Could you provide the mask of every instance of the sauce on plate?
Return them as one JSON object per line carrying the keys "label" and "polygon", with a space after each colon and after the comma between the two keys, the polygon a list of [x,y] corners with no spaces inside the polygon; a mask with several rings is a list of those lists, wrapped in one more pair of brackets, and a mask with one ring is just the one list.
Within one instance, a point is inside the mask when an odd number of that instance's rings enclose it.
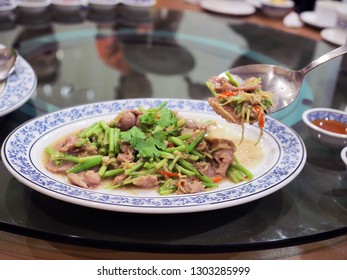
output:
{"label": "sauce on plate", "polygon": [[333,120],[317,119],[312,121],[313,124],[323,129],[334,133],[343,134],[347,134],[347,124],[345,123],[340,122]]}

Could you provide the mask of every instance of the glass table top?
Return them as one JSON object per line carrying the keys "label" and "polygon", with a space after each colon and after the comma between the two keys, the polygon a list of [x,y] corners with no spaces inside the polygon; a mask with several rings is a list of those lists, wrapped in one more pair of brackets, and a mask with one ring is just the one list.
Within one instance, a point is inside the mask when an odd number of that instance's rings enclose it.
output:
{"label": "glass table top", "polygon": [[[334,46],[257,25],[246,23],[240,18],[231,18],[208,14],[148,8],[132,9],[123,9],[101,13],[90,10],[84,10],[69,14],[53,11],[40,16],[24,14],[0,19],[0,43],[17,49],[20,55],[33,67],[38,79],[37,88],[31,99],[19,108],[0,118],[2,143],[8,134],[19,125],[39,115],[75,105],[128,98],[177,98],[206,100],[210,94],[204,83],[210,77],[235,66],[253,63],[269,63],[299,69],[305,66],[313,59],[334,48]],[[293,104],[272,116],[295,130],[304,141],[307,151],[307,162],[300,175],[282,189],[268,196],[246,204],[220,210],[196,213],[156,215],[121,213],[100,210],[74,205],[48,197],[27,187],[11,176],[1,162],[0,167],[2,181],[0,187],[0,229],[41,238],[86,245],[128,250],[162,252],[220,252],[278,247],[313,241],[347,233],[347,170],[340,157],[340,150],[326,147],[314,141],[309,135],[301,119],[302,112],[312,107],[329,107],[345,110],[347,103],[346,93],[347,75],[344,59],[338,58],[319,67],[307,75],[299,96]]]}

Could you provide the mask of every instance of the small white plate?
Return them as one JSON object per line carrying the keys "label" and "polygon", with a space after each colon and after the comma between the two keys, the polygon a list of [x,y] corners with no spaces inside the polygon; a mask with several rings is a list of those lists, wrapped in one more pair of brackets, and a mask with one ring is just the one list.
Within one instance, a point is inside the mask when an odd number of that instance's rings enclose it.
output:
{"label": "small white plate", "polygon": [[44,11],[50,6],[51,2],[51,0],[18,0],[17,3],[18,4],[18,8],[24,12],[31,13],[40,13]]}
{"label": "small white plate", "polygon": [[204,9],[213,12],[231,15],[240,16],[250,15],[254,13],[255,13],[256,9],[255,7],[247,2],[241,1],[216,0],[203,0],[200,2],[200,6]]}
{"label": "small white plate", "polygon": [[[5,81],[0,83],[0,117],[5,115],[13,111],[18,108],[26,102],[32,95],[35,91],[37,82],[37,79],[34,71],[25,59],[18,55],[15,66],[15,70]],[[0,48],[3,48],[4,46],[0,44]]]}
{"label": "small white plate", "polygon": [[346,44],[347,40],[347,30],[345,30],[337,28],[329,28],[327,29],[323,29],[320,33],[321,37],[328,42],[340,46]]}
{"label": "small white plate", "polygon": [[139,7],[150,7],[156,5],[157,0],[121,0],[122,4],[130,6]]}
{"label": "small white plate", "polygon": [[322,21],[322,19],[318,18],[315,12],[309,11],[305,11],[307,12],[302,12],[300,15],[300,19],[305,23],[314,27],[321,28],[328,28],[333,27],[333,25],[329,23]]}
{"label": "small white plate", "polygon": [[94,9],[97,10],[104,11],[108,11],[113,8],[117,6],[120,2],[121,4],[121,0],[89,0],[89,6]]}
{"label": "small white plate", "polygon": [[87,6],[88,4],[88,0],[52,0],[52,3],[55,9],[67,12],[74,12],[80,10],[83,6]]}
{"label": "small white plate", "polygon": [[[187,99],[149,99],[127,99],[82,105],[61,110],[35,118],[23,124],[14,130],[4,141],[1,150],[1,157],[4,164],[14,177],[29,187],[48,196],[74,204],[106,210],[139,213],[181,213],[206,211],[239,205],[264,197],[282,188],[290,182],[301,172],[306,160],[306,151],[305,146],[300,137],[291,129],[271,117],[267,117],[263,137],[258,145],[262,152],[261,161],[252,162],[254,166],[249,167],[254,176],[253,180],[234,185],[230,182],[222,182],[217,189],[200,193],[183,195],[160,196],[155,190],[139,189],[135,193],[120,189],[114,190],[90,190],[71,185],[62,177],[51,173],[46,170],[42,161],[44,148],[58,138],[83,128],[98,120],[111,120],[118,113],[124,110],[131,109],[156,107],[166,100],[168,108],[178,112],[181,116],[189,119],[214,121],[221,126],[223,133],[232,132],[236,137],[241,134],[240,126],[228,123],[216,114],[206,101]],[[245,136],[255,142],[259,134],[259,127],[246,125]],[[249,153],[245,151],[244,155]]]}
{"label": "small white plate", "polygon": [[12,0],[0,0],[0,16],[6,15],[14,11],[17,6],[17,5],[16,1]]}

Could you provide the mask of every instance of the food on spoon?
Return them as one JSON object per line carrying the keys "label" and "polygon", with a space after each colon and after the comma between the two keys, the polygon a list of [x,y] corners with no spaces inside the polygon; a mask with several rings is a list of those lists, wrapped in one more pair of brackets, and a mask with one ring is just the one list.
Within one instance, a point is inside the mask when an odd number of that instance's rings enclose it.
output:
{"label": "food on spoon", "polygon": [[215,125],[210,122],[204,123],[183,119],[175,112],[166,107],[166,102],[155,108],[133,110],[129,110],[119,113],[111,122],[99,121],[82,130],[67,136],[46,148],[45,166],[48,171],[64,175],[70,183],[81,187],[93,189],[102,186],[112,190],[121,187],[156,188],[160,195],[196,193],[218,187],[220,181],[228,178],[235,183],[253,178],[252,173],[238,162],[235,156],[236,147],[231,140],[215,138],[207,133]]}
{"label": "food on spoon", "polygon": [[243,141],[244,135],[244,123],[252,124],[258,122],[260,130],[260,134],[257,143],[258,143],[262,136],[265,123],[265,117],[269,110],[273,106],[272,93],[267,91],[262,90],[261,82],[262,83],[261,78],[252,77],[240,83],[227,71],[224,75],[212,77],[205,83],[213,95],[213,97],[208,98],[208,102],[215,112],[231,123],[241,124],[242,128],[241,142]]}

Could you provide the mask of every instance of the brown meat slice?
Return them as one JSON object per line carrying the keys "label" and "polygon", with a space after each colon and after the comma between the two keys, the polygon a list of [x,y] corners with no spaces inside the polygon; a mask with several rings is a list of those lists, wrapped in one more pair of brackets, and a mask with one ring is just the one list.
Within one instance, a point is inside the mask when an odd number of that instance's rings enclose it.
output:
{"label": "brown meat slice", "polygon": [[157,176],[151,175],[144,175],[146,176],[141,176],[137,178],[133,179],[133,184],[136,186],[146,188],[157,187],[159,183]]}
{"label": "brown meat slice", "polygon": [[100,175],[96,172],[92,170],[88,170],[88,171],[77,173],[68,173],[67,176],[68,180],[74,185],[84,188],[88,189],[97,187],[101,183],[101,179]]}
{"label": "brown meat slice", "polygon": [[205,189],[203,184],[199,181],[195,181],[191,182],[185,179],[180,179],[177,184],[178,187],[177,194],[189,194],[203,192]]}
{"label": "brown meat slice", "polygon": [[228,105],[224,105],[221,103],[220,103],[219,99],[215,97],[214,98],[210,97],[212,98],[208,98],[208,102],[215,112],[227,121],[231,123],[240,124],[241,124],[241,118],[240,118],[232,107]]}

